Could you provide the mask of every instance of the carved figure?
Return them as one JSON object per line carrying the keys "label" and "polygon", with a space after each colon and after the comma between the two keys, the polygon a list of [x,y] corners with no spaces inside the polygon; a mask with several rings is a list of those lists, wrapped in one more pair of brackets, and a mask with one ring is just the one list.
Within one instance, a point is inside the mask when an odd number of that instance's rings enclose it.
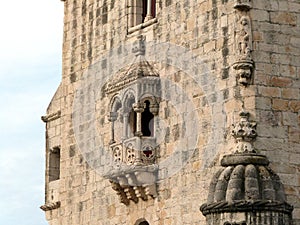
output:
{"label": "carved figure", "polygon": [[239,54],[241,59],[251,59],[251,54],[250,56],[251,48],[251,38],[250,19],[245,16],[243,16],[240,20],[239,22],[241,26],[241,28],[238,39],[238,46]]}

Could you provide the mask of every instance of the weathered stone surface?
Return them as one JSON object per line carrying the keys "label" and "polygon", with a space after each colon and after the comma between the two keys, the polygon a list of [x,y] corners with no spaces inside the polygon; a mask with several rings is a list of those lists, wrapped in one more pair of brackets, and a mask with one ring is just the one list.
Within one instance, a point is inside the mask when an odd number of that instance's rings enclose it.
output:
{"label": "weathered stone surface", "polygon": [[[206,224],[205,218],[199,211],[199,205],[207,200],[211,178],[215,180],[215,194],[209,202],[223,199],[227,196],[223,187],[228,185],[232,172],[236,165],[229,166],[219,174],[221,156],[235,153],[236,144],[228,128],[240,121],[239,112],[245,110],[251,113],[250,121],[257,121],[258,135],[253,145],[256,150],[268,156],[272,169],[282,180],[287,196],[287,202],[294,205],[293,217],[295,225],[300,223],[300,204],[299,193],[300,177],[299,149],[300,139],[300,102],[299,97],[300,79],[300,2],[296,0],[219,0],[194,0],[188,1],[178,0],[156,1],[156,15],[139,24],[141,12],[142,7],[132,7],[132,1],[101,0],[77,0],[65,2],[62,81],[49,106],[43,119],[46,124],[46,180],[45,194],[46,218],[51,225],[77,225],[116,224],[131,225],[143,218],[153,225],[172,224]],[[186,138],[180,145],[178,141],[186,134],[196,132],[195,126],[199,123],[198,138],[195,152],[186,165],[176,168],[178,172],[157,184],[157,197],[126,206],[119,202],[119,197],[113,189],[110,182],[94,170],[92,166],[105,163],[105,157],[100,156],[88,164],[80,148],[92,147],[91,143],[78,143],[73,121],[76,116],[74,112],[74,98],[83,85],[87,70],[96,75],[104,71],[112,77],[123,61],[133,59],[135,55],[125,47],[130,46],[140,35],[144,35],[146,44],[150,42],[160,44],[169,43],[177,49],[185,49],[179,53],[171,49],[165,50],[159,45],[144,52],[151,58],[155,70],[163,80],[169,80],[160,87],[171,92],[161,97],[157,115],[164,125],[158,129],[160,133],[157,159],[158,164],[173,155],[175,147],[180,146],[180,150],[190,148],[190,139]],[[90,133],[83,131],[95,123],[100,134],[99,142],[109,143],[111,139],[111,123],[108,119],[110,103],[108,97],[94,103],[95,118],[87,113],[84,118],[95,119],[94,123],[81,124],[83,137],[89,137]],[[245,196],[256,199],[259,192],[256,185],[258,165],[247,159],[243,164],[245,172]],[[55,146],[60,146],[60,176],[56,183],[51,184],[50,153]],[[235,218],[236,222],[242,224],[249,218],[242,214],[229,214],[208,217],[208,222],[221,221],[228,224],[231,218]],[[92,99],[85,96],[81,109],[83,113]],[[269,218],[269,214],[249,213],[252,218]],[[193,111],[198,118],[183,119]],[[133,191],[129,187],[125,195],[134,198]],[[184,95],[192,102],[192,107],[182,100]],[[267,197],[274,197],[273,190],[264,192]],[[171,170],[164,166],[162,173],[169,174]],[[272,221],[273,225],[289,219],[284,216],[282,221]],[[103,90],[95,90],[94,94],[97,98]],[[177,110],[174,106],[174,98],[180,104]],[[240,58],[250,57],[249,61],[239,61]],[[288,206],[283,204],[281,210],[289,210]],[[240,72],[232,67],[237,63]],[[122,124],[121,120],[115,127],[120,128]],[[178,154],[181,158],[185,158],[187,154]],[[222,160],[229,165],[230,159]],[[60,207],[56,208],[56,202],[60,202]],[[234,198],[241,195],[229,194]],[[91,86],[100,83],[101,78]],[[97,153],[90,151],[91,157]],[[265,203],[264,208],[272,207]],[[186,58],[190,53],[192,60]],[[157,57],[164,60],[156,62]],[[187,125],[190,120],[194,126]],[[170,165],[177,164],[173,160]],[[115,54],[114,59],[108,58]],[[168,54],[173,57],[163,57]],[[129,69],[124,66],[119,69]]]}

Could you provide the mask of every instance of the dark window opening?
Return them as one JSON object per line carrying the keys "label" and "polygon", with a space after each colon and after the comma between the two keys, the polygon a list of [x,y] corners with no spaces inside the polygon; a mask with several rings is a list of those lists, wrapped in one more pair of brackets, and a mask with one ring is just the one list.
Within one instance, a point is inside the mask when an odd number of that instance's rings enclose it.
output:
{"label": "dark window opening", "polygon": [[146,221],[142,221],[144,222],[139,223],[139,225],[148,225],[150,224]]}
{"label": "dark window opening", "polygon": [[58,147],[54,147],[54,148],[50,150],[49,159],[49,181],[51,181],[58,180],[60,177],[60,148]]}
{"label": "dark window opening", "polygon": [[152,0],[152,6],[151,10],[152,8],[151,13],[153,18],[157,17],[156,16],[156,0]]}
{"label": "dark window opening", "polygon": [[152,136],[153,134],[153,130],[154,122],[153,120],[154,116],[150,111],[150,103],[148,100],[144,102],[146,105],[146,106],[143,113],[142,114],[141,125],[142,123],[142,132],[143,136]]}
{"label": "dark window opening", "polygon": [[144,23],[147,13],[147,1],[149,0],[142,0],[142,20]]}

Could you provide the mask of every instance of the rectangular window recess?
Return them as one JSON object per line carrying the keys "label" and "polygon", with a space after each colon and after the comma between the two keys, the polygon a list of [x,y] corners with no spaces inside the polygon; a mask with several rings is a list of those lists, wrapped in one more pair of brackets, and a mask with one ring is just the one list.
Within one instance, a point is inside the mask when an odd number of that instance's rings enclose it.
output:
{"label": "rectangular window recess", "polygon": [[54,181],[60,179],[60,146],[53,147],[55,148],[50,149],[49,154],[49,162],[48,166],[49,176],[49,182]]}
{"label": "rectangular window recess", "polygon": [[156,23],[157,23],[157,18],[155,18],[148,20],[148,21],[135,26],[128,29],[128,34],[130,34],[142,29],[150,26]]}

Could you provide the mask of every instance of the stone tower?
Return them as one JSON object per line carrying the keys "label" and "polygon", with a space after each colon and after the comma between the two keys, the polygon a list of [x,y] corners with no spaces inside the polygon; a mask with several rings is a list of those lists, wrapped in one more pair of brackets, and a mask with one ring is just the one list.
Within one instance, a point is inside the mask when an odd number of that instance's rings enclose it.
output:
{"label": "stone tower", "polygon": [[189,0],[64,0],[63,74],[61,82],[42,120],[46,123],[46,160],[45,203],[40,208],[45,211],[47,221],[52,225],[114,225],[118,224],[129,225],[203,224],[218,225],[267,225],[274,224],[285,225],[300,224],[300,52],[300,2],[296,0]]}

